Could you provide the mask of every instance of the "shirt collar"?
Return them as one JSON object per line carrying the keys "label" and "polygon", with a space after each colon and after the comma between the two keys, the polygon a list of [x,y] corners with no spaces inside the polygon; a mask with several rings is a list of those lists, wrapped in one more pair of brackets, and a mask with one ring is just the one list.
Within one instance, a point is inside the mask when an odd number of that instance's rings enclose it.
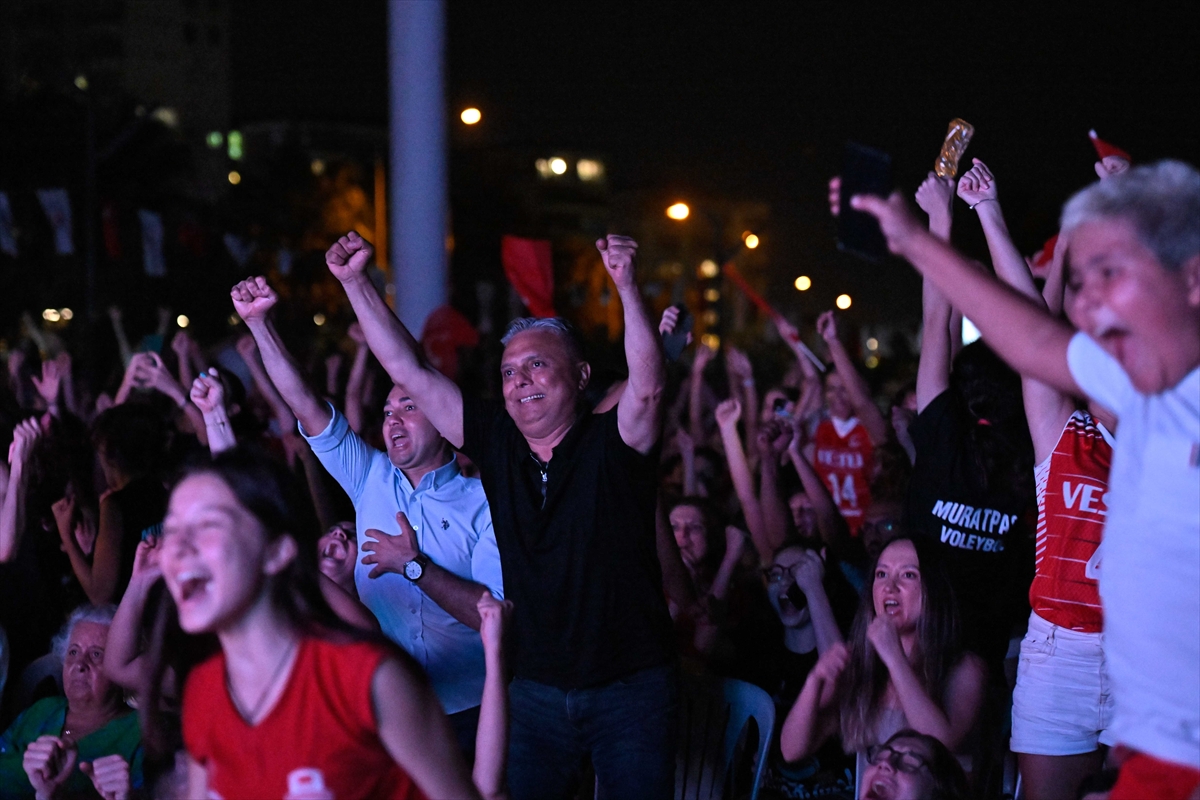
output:
{"label": "shirt collar", "polygon": [[453,454],[447,463],[423,476],[417,487],[413,487],[408,478],[400,468],[393,466],[393,470],[401,486],[411,493],[417,489],[423,487],[430,490],[436,490],[446,485],[460,475],[460,471],[457,461],[457,455]]}

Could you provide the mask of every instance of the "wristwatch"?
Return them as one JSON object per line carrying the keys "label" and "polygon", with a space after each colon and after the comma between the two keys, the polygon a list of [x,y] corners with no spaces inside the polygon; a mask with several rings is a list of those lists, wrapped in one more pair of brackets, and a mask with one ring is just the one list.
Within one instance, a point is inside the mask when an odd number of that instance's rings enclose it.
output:
{"label": "wristwatch", "polygon": [[406,563],[403,568],[403,574],[411,582],[416,583],[423,577],[426,566],[429,560],[424,554],[418,554],[414,559]]}

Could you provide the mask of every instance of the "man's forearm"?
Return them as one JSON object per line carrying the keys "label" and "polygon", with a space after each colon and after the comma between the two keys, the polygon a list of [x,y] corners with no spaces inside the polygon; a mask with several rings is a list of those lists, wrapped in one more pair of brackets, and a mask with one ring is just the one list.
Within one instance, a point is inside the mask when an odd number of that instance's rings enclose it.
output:
{"label": "man's forearm", "polygon": [[477,607],[481,594],[487,587],[475,582],[464,579],[430,561],[426,564],[422,578],[417,585],[440,607],[460,622],[476,631],[480,630],[481,620]]}
{"label": "man's forearm", "polygon": [[308,386],[301,373],[271,322],[263,319],[256,319],[246,323],[256,342],[268,379],[309,435],[314,435],[324,430],[332,419],[329,409]]}
{"label": "man's forearm", "polygon": [[905,243],[903,255],[929,280],[933,281],[953,306],[959,309],[975,324],[991,347],[1018,372],[1041,380],[1066,392],[1078,395],[1082,392],[1071,378],[1066,360],[1066,350],[1073,333],[1070,326],[1057,320],[1032,300],[975,267],[951,247],[931,236],[917,234]]}
{"label": "man's forearm", "polygon": [[625,329],[625,351],[629,373],[627,392],[631,392],[639,399],[659,399],[664,391],[666,380],[665,359],[663,353],[660,336],[649,318],[637,285],[619,291],[623,306]]}

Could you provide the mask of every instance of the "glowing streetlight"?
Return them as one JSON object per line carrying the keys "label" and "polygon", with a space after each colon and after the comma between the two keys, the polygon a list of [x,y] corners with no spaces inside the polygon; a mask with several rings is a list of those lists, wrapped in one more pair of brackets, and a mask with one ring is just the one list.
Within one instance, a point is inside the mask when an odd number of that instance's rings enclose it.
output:
{"label": "glowing streetlight", "polygon": [[706,259],[700,264],[698,271],[701,277],[708,279],[714,278],[718,276],[720,270],[716,262],[710,259]]}
{"label": "glowing streetlight", "polygon": [[878,340],[874,337],[870,337],[865,342],[867,349],[873,351],[878,349],[879,345]]}
{"label": "glowing streetlight", "polygon": [[749,249],[756,249],[759,245],[760,241],[758,236],[752,233],[748,232],[744,234],[743,239],[745,246]]}
{"label": "glowing streetlight", "polygon": [[60,311],[60,315],[62,320],[67,321],[73,319],[73,310],[69,308],[62,308]]}
{"label": "glowing streetlight", "polygon": [[316,326],[323,326],[326,322],[326,317],[323,313],[319,312],[313,315],[313,321]]}
{"label": "glowing streetlight", "polygon": [[49,322],[57,322],[62,318],[60,313],[57,309],[50,308],[43,310],[42,315],[43,319]]}
{"label": "glowing streetlight", "polygon": [[182,315],[177,316],[176,322],[179,328],[187,328],[190,323],[190,319],[186,315]]}
{"label": "glowing streetlight", "polygon": [[686,203],[678,202],[673,204],[666,209],[666,215],[671,219],[679,221],[685,220],[690,215],[690,209]]}
{"label": "glowing streetlight", "polygon": [[709,288],[704,293],[704,297],[705,301],[712,303],[719,301],[720,297],[720,291],[715,288]]}
{"label": "glowing streetlight", "polygon": [[242,177],[238,171],[233,170],[228,173],[228,180],[230,184],[234,185],[238,185],[241,181]]}
{"label": "glowing streetlight", "polygon": [[851,307],[852,299],[848,294],[841,294],[836,298],[835,303],[837,307],[842,310],[845,310]]}
{"label": "glowing streetlight", "polygon": [[709,349],[715,351],[720,349],[720,337],[716,334],[708,333],[701,336],[701,343],[708,347]]}
{"label": "glowing streetlight", "polygon": [[555,157],[549,160],[550,171],[556,175],[563,175],[567,172],[568,166],[566,160],[560,157]]}
{"label": "glowing streetlight", "polygon": [[474,125],[481,121],[482,116],[481,112],[478,108],[470,107],[463,110],[460,115],[460,118],[463,123],[469,125]]}
{"label": "glowing streetlight", "polygon": [[797,291],[806,291],[810,289],[812,285],[812,281],[810,277],[805,275],[801,275],[795,279],[794,284]]}

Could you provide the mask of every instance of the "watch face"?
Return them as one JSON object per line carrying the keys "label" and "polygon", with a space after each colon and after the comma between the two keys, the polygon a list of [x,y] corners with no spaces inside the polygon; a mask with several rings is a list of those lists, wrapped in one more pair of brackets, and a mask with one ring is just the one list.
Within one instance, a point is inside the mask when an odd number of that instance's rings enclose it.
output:
{"label": "watch face", "polygon": [[409,580],[416,581],[423,575],[423,567],[418,561],[410,561],[405,564],[404,569],[404,574]]}

